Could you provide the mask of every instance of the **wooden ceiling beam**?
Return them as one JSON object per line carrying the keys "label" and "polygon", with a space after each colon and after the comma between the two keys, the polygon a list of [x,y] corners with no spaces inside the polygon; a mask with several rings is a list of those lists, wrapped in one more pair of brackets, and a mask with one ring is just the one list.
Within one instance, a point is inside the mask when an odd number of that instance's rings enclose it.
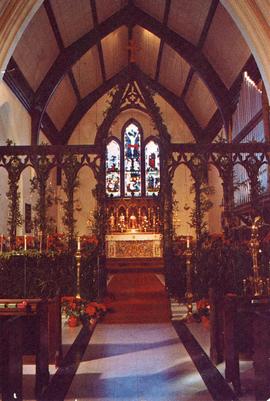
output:
{"label": "wooden ceiling beam", "polygon": [[[198,42],[197,47],[198,49],[202,49],[204,45],[206,39],[212,22],[219,2],[218,0],[212,0],[212,2],[206,19]],[[186,80],[181,96],[184,99],[188,91],[192,78],[194,74],[194,69],[190,67],[189,73]]]}
{"label": "wooden ceiling beam", "polygon": [[[101,41],[99,38],[97,41],[97,46],[99,57],[100,64],[102,77],[104,83],[106,80],[106,73],[105,68],[104,57],[102,48]],[[99,28],[97,12],[96,5],[96,1],[94,0],[90,0],[90,4],[92,12],[94,27],[97,31],[97,35],[99,36]]]}
{"label": "wooden ceiling beam", "polygon": [[[159,51],[158,55],[156,71],[155,76],[155,80],[158,80],[159,78],[160,69],[161,65],[162,56],[164,45],[164,39],[161,39],[160,42]],[[171,0],[166,0],[165,8],[164,13],[163,21],[163,25],[166,26],[168,22],[168,20],[171,4]]]}
{"label": "wooden ceiling beam", "polygon": [[222,115],[223,122],[226,126],[231,115],[230,108],[230,103],[228,97],[228,91],[224,84],[214,69],[201,52],[196,47],[161,23],[151,16],[147,14],[129,2],[127,6],[122,9],[103,22],[98,25],[98,34],[95,28],[62,51],[46,75],[40,86],[36,92],[34,102],[34,109],[38,110],[41,114],[41,118],[52,94],[63,77],[71,66],[77,62],[90,48],[107,35],[123,25],[132,26],[137,24],[147,29],[173,48],[182,57],[196,70],[205,83],[215,99]]}
{"label": "wooden ceiling beam", "polygon": [[93,105],[98,99],[114,86],[120,83],[126,84],[133,79],[141,82],[145,85],[147,85],[160,94],[175,110],[185,122],[191,131],[196,141],[201,141],[203,131],[193,115],[187,106],[182,100],[160,84],[146,75],[137,66],[133,65],[126,68],[109,80],[108,80],[81,101],[70,116],[65,125],[59,134],[59,136],[63,145],[67,143],[72,133],[76,126],[85,114]]}
{"label": "wooden ceiling beam", "polygon": [[49,70],[43,80],[36,92],[34,102],[34,107],[39,111],[43,112],[52,94],[63,77],[72,66],[91,48],[96,45],[98,40],[100,40],[121,26],[127,24],[129,16],[129,11],[128,7],[125,7],[108,19],[100,24],[99,25],[99,36],[95,28],[81,37],[81,38],[64,49],[57,58],[55,62]]}
{"label": "wooden ceiling beam", "polygon": [[160,96],[164,98],[170,105],[180,116],[184,121],[189,128],[196,142],[200,142],[202,135],[203,131],[196,119],[188,107],[182,99],[156,81],[149,77],[144,73],[135,65],[133,68],[133,79],[141,81],[146,85],[147,85],[157,92]]}
{"label": "wooden ceiling beam", "polygon": [[[261,78],[256,62],[253,56],[250,56],[231,86],[229,90],[229,96],[231,107],[232,115],[235,111],[238,103],[241,86],[243,79],[243,72],[247,71],[248,73],[255,82],[258,82]],[[221,129],[223,125],[223,121],[220,114],[219,110],[217,110],[209,122],[207,126],[204,130],[202,142],[206,143],[207,142],[212,142],[213,140]],[[247,131],[243,131],[241,135],[242,140],[243,133]]]}
{"label": "wooden ceiling beam", "polygon": [[[49,0],[45,0],[44,2],[44,6],[52,29],[59,49],[61,53],[65,48],[64,44],[54,13]],[[79,90],[71,68],[70,68],[68,72],[69,79],[74,92],[77,99],[77,102],[80,102],[81,98]]]}
{"label": "wooden ceiling beam", "polygon": [[225,127],[227,128],[231,115],[228,90],[223,82],[215,70],[208,61],[201,51],[201,50],[176,33],[166,26],[165,26],[154,18],[143,11],[136,7],[133,7],[132,14],[134,25],[138,24],[165,41],[169,45],[183,58],[189,63],[198,74],[208,88],[213,97],[214,98],[222,116]]}
{"label": "wooden ceiling beam", "polygon": [[84,98],[81,101],[76,107],[70,116],[59,134],[59,136],[63,145],[67,143],[73,131],[79,122],[88,110],[107,92],[113,87],[124,82],[128,82],[129,77],[128,73],[128,69],[126,68],[116,75],[110,79],[105,82],[92,92]]}

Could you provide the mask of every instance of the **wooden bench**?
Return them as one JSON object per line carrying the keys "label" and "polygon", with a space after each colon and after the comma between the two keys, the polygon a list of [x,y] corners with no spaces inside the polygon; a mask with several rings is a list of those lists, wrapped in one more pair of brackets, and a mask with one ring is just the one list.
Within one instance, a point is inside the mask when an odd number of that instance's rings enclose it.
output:
{"label": "wooden bench", "polygon": [[[27,355],[35,355],[36,373],[35,393],[38,398],[49,383],[49,372],[48,368],[49,362],[55,363],[56,356],[60,360],[62,355],[61,326],[61,310],[60,299],[58,298],[50,300],[32,299],[23,300],[21,299],[0,299],[0,339],[1,355],[0,372],[6,379],[2,379],[2,387],[3,401],[14,399],[13,394],[16,393],[17,399],[22,392],[21,386],[20,369],[15,368],[22,364],[22,356]],[[10,371],[16,371],[16,379],[9,380],[6,375],[10,376]],[[8,361],[10,368],[6,370],[6,361]],[[21,305],[23,301],[26,301],[26,306]],[[14,382],[18,383],[18,387],[14,387]],[[8,398],[11,393],[13,398]]]}
{"label": "wooden bench", "polygon": [[270,397],[270,302],[270,297],[239,297],[231,295],[225,297],[224,304],[224,345],[225,375],[226,379],[233,384],[235,390],[239,395],[241,392],[240,370],[239,363],[239,352],[242,344],[245,342],[251,352],[253,362],[255,379],[255,396],[257,401],[267,401]]}

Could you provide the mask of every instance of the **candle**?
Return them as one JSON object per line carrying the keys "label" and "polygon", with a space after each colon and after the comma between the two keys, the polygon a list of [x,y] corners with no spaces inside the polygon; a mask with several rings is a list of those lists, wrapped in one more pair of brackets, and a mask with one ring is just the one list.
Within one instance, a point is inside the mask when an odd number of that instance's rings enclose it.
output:
{"label": "candle", "polygon": [[24,235],[24,251],[28,250],[27,249],[27,237],[28,236]]}
{"label": "candle", "polygon": [[188,250],[190,246],[190,240],[188,236],[187,238],[187,246]]}
{"label": "candle", "polygon": [[81,249],[80,244],[80,236],[78,236],[77,239],[77,250],[79,251]]}

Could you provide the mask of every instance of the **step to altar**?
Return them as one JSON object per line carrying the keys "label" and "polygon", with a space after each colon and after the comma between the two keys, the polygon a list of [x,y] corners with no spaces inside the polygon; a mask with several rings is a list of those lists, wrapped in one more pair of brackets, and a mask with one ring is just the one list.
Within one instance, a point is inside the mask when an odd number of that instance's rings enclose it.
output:
{"label": "step to altar", "polygon": [[106,263],[107,270],[111,272],[124,271],[143,271],[162,272],[164,268],[164,258],[107,258]]}

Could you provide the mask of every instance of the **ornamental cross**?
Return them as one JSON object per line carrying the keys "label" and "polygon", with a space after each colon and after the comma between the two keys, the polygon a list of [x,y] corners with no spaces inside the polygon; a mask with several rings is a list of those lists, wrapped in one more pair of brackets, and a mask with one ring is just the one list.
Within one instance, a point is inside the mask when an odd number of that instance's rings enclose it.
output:
{"label": "ornamental cross", "polygon": [[127,48],[130,52],[130,61],[131,63],[135,63],[136,61],[136,55],[137,51],[141,50],[141,47],[139,47],[134,39],[130,39],[129,42],[129,44]]}

